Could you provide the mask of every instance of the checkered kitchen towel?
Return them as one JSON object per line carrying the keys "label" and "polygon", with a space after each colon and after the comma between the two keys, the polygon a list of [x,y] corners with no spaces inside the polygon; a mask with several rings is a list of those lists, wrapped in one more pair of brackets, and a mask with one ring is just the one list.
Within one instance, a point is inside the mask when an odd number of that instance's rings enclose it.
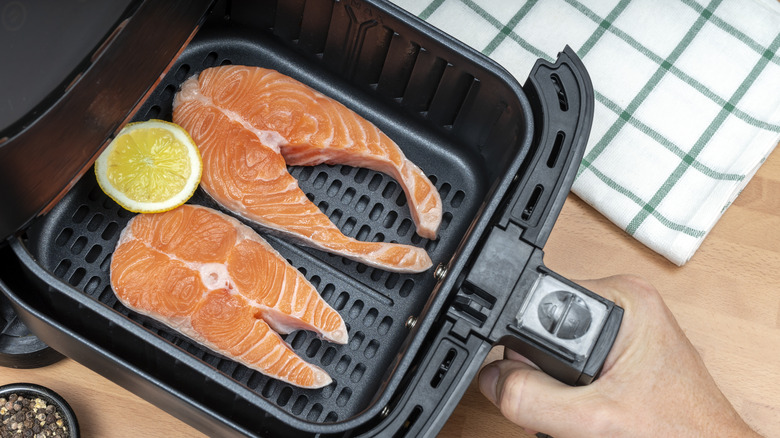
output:
{"label": "checkered kitchen towel", "polygon": [[575,193],[631,235],[679,266],[688,261],[711,229],[780,140],[780,1],[772,0],[390,0],[498,61],[523,83],[537,58],[553,61],[567,43],[580,55],[592,78],[596,99],[594,122],[586,152],[573,187]]}

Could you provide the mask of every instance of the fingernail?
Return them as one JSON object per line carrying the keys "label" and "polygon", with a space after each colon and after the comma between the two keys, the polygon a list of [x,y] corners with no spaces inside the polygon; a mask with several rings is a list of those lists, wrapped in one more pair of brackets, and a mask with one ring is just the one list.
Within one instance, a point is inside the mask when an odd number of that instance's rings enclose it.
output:
{"label": "fingernail", "polygon": [[495,404],[497,399],[496,392],[496,387],[499,374],[499,370],[497,366],[490,364],[482,368],[478,378],[478,382],[479,388],[485,397]]}

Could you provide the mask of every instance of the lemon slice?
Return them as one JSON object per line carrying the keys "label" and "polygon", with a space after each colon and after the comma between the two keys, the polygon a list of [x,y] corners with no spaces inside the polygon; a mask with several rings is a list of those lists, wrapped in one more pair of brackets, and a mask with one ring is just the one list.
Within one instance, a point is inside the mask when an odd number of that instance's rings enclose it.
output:
{"label": "lemon slice", "polygon": [[192,196],[200,181],[202,170],[202,162],[198,148],[188,133],[180,126],[170,122],[154,119],[146,121],[127,124],[111,142],[96,160],[95,169],[98,184],[105,193],[124,208],[134,213],[152,213],[168,211],[183,204]]}

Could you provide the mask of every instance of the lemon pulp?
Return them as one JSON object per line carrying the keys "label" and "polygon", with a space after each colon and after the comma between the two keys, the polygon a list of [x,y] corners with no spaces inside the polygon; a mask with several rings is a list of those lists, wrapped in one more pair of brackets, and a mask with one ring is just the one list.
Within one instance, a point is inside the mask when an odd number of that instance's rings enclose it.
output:
{"label": "lemon pulp", "polygon": [[159,120],[147,121],[128,124],[99,156],[95,165],[95,169],[99,185],[104,192],[127,210],[143,213],[160,212],[170,210],[184,203],[192,196],[200,181],[202,166],[200,155],[197,146],[186,131],[176,124]]}

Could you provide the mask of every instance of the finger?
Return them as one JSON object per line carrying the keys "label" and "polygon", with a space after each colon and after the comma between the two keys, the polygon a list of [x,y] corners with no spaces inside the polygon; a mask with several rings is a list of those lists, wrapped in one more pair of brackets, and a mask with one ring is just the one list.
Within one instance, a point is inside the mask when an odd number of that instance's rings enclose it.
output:
{"label": "finger", "polygon": [[554,379],[523,362],[511,360],[500,360],[485,366],[478,376],[479,390],[512,422],[528,429],[540,431],[555,436],[570,436],[586,434],[587,420],[584,416],[583,401],[587,400],[588,389],[584,387],[570,387]]}
{"label": "finger", "polygon": [[632,275],[616,275],[599,279],[575,281],[579,284],[625,308],[626,306],[633,307],[637,301],[661,301],[660,295],[656,289],[646,280],[640,276]]}
{"label": "finger", "polygon": [[529,359],[513,350],[508,347],[504,347],[504,358],[506,359],[523,362],[533,368],[538,369],[540,368]]}

